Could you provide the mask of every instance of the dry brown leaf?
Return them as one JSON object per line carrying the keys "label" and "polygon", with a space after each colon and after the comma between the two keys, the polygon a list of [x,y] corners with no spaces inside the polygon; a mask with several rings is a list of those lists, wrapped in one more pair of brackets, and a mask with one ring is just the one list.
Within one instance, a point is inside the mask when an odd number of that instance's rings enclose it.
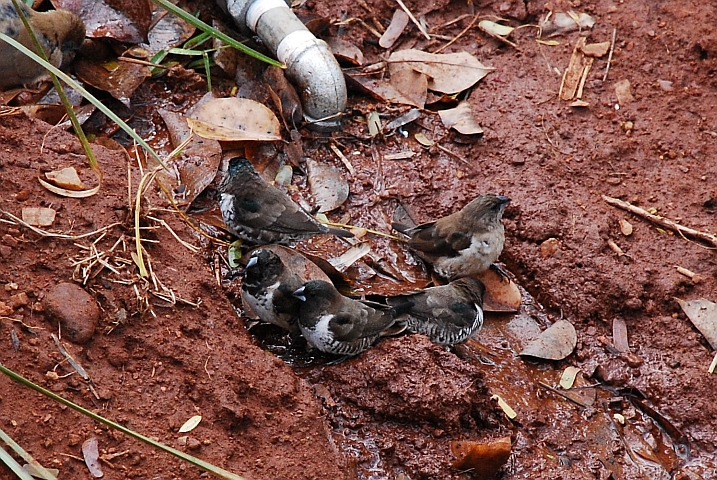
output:
{"label": "dry brown leaf", "polygon": [[56,215],[56,211],[50,208],[44,207],[23,207],[21,213],[23,221],[31,225],[44,227],[52,225]]}
{"label": "dry brown leaf", "polygon": [[91,437],[82,443],[82,451],[84,460],[87,467],[93,477],[98,478],[103,477],[103,472],[100,464],[98,442],[95,437]]}
{"label": "dry brown leaf", "polygon": [[484,66],[476,57],[466,52],[446,54],[434,54],[414,49],[395,51],[389,57],[389,68],[393,76],[393,69],[402,64],[407,64],[413,69],[429,76],[428,89],[442,93],[451,94],[463,91],[472,86],[488,74],[494,68]]}
{"label": "dry brown leaf", "polygon": [[86,188],[80,179],[74,167],[67,167],[60,170],[46,172],[45,175],[48,181],[59,187],[69,190],[80,191]]}
{"label": "dry brown leaf", "polygon": [[464,135],[483,134],[483,130],[478,121],[473,115],[468,101],[463,101],[456,107],[452,109],[437,111],[444,125],[448,128],[452,128]]}
{"label": "dry brown leaf", "polygon": [[340,170],[332,166],[307,158],[306,162],[308,169],[308,179],[311,193],[317,206],[319,212],[328,212],[337,208],[345,202],[349,194],[349,186],[347,180],[342,174]]}
{"label": "dry brown leaf", "polygon": [[572,388],[577,376],[580,371],[580,369],[576,367],[572,366],[568,366],[563,372],[561,376],[559,384],[564,390],[568,390]]}
{"label": "dry brown leaf", "polygon": [[392,47],[403,32],[408,24],[409,20],[409,16],[401,9],[396,9],[394,13],[390,24],[379,40],[379,45],[383,48],[388,49]]}
{"label": "dry brown leaf", "polygon": [[492,478],[498,471],[510,458],[511,450],[511,438],[508,436],[486,443],[481,443],[473,441],[455,441],[451,442],[451,451],[455,458],[452,465],[454,469],[465,471],[470,471],[471,478],[482,479]]}
{"label": "dry brown leaf", "polygon": [[279,121],[272,111],[265,106],[253,100],[242,98],[231,97],[229,98],[218,98],[206,101],[193,110],[187,120],[193,132],[205,138],[224,141],[281,141]]}
{"label": "dry brown leaf", "polygon": [[703,299],[689,301],[685,301],[675,297],[684,312],[690,320],[706,339],[713,349],[717,349],[717,304],[707,300]]}
{"label": "dry brown leaf", "polygon": [[551,360],[560,360],[571,354],[577,343],[577,335],[574,326],[569,322],[565,320],[560,320],[544,331],[534,340],[527,345],[519,354],[522,355]]}
{"label": "dry brown leaf", "polygon": [[[157,176],[158,180],[175,193],[180,185],[185,186],[182,195],[177,195],[176,201],[181,204],[189,204],[212,182],[216,175],[220,165],[222,153],[221,146],[217,141],[196,136],[192,136],[191,140],[185,146],[179,156],[169,160],[175,168],[160,171]],[[180,113],[159,109],[158,112],[166,124],[172,144],[175,148],[181,145],[192,133],[184,116]],[[175,175],[175,171],[179,173],[179,179]]]}
{"label": "dry brown leaf", "polygon": [[507,280],[491,268],[478,275],[478,278],[485,284],[486,290],[483,301],[483,307],[484,311],[493,312],[517,312],[520,308],[522,297],[520,291],[515,283],[511,280]]}
{"label": "dry brown leaf", "polygon": [[125,43],[136,44],[146,42],[152,16],[151,2],[147,0],[52,0],[53,6],[58,9],[64,9],[72,11],[81,17],[85,25],[87,37],[96,38],[112,38]]}

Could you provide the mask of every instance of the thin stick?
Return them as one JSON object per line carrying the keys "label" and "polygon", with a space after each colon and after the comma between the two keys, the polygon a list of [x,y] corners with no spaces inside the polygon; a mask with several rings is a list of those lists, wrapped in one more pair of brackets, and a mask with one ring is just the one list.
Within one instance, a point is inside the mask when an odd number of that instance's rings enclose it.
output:
{"label": "thin stick", "polygon": [[0,213],[4,214],[17,224],[21,225],[44,237],[59,238],[69,240],[76,240],[104,232],[123,223],[118,222],[108,225],[97,230],[79,235],[74,235],[60,234],[46,231],[35,227],[6,211],[0,211]]}
{"label": "thin stick", "polygon": [[478,15],[475,15],[467,27],[464,28],[460,33],[447,43],[433,52],[435,54],[440,52],[457,41],[460,38],[469,30],[472,28],[479,17]]}
{"label": "thin stick", "polygon": [[417,20],[409,9],[405,5],[402,0],[395,0],[399,5],[405,12],[423,35],[429,41],[431,38],[427,31],[425,29]]}
{"label": "thin stick", "polygon": [[712,234],[692,229],[679,224],[673,221],[658,215],[654,215],[641,208],[624,201],[604,195],[601,197],[609,204],[630,212],[651,222],[681,235],[706,242],[714,248],[717,248],[717,236]]}
{"label": "thin stick", "polygon": [[609,53],[605,72],[603,78],[603,82],[605,82],[607,78],[613,55],[616,38],[616,28],[614,28],[612,37],[611,46]]}

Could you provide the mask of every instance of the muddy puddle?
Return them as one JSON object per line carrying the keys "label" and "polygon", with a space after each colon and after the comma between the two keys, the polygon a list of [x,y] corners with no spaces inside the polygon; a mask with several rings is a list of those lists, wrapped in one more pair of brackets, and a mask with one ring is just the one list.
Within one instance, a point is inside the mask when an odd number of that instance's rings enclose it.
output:
{"label": "muddy puddle", "polygon": [[[375,347],[356,358],[343,361],[308,349],[301,338],[293,342],[272,325],[252,324],[250,330],[256,343],[292,366],[297,375],[310,381],[329,418],[334,441],[342,453],[354,463],[360,480],[408,478],[399,466],[434,462],[442,468],[456,461],[447,446],[464,439],[482,440],[495,438],[496,434],[510,435],[513,446],[513,456],[529,453],[534,462],[529,471],[552,471],[556,468],[588,474],[602,472],[615,478],[671,479],[679,471],[686,478],[707,478],[714,464],[696,460],[686,436],[636,389],[611,387],[600,381],[600,367],[579,369],[570,388],[560,386],[565,367],[562,363],[519,356],[519,352],[555,321],[527,291],[521,288],[523,299],[519,313],[487,313],[483,328],[477,335],[449,351],[434,345],[426,355],[449,356],[477,375],[475,383],[469,387],[473,393],[480,392],[492,401],[479,407],[488,411],[470,413],[476,421],[473,425],[453,425],[442,412],[433,416],[418,412],[415,418],[405,412],[391,416],[392,408],[382,404],[381,395],[364,390],[374,388],[391,390],[390,382],[360,382],[350,394],[335,384],[347,372],[362,371],[368,376],[383,369],[373,362],[392,363],[397,356],[409,368],[422,368],[402,343],[412,339],[384,339]],[[505,468],[508,473],[520,474],[512,457]],[[398,442],[413,447],[399,455],[396,450]],[[429,342],[415,335],[421,345]],[[396,390],[392,399],[401,402]],[[508,407],[503,410],[497,397]],[[446,369],[445,374],[456,373]],[[430,468],[423,472],[430,475]]]}

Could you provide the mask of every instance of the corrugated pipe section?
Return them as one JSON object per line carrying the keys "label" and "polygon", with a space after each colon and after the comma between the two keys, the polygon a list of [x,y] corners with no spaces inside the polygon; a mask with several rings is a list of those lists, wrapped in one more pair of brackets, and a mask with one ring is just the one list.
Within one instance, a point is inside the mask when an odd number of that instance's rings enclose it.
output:
{"label": "corrugated pipe section", "polygon": [[250,30],[258,35],[279,61],[287,66],[286,75],[297,87],[302,100],[305,119],[309,124],[309,128],[321,131],[337,131],[341,125],[341,114],[346,107],[347,99],[346,85],[341,68],[326,43],[313,35],[295,15],[284,0],[217,0],[218,4],[233,17],[237,25],[244,31]]}

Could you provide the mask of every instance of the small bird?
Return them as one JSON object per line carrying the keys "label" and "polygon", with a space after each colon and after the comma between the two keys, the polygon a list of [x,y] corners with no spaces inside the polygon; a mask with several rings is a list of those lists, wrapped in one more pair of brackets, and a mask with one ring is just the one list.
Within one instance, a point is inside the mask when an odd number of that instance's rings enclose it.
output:
{"label": "small bird", "polygon": [[[66,10],[53,10],[45,12],[37,12],[24,5],[22,1],[18,1],[18,5],[28,20],[51,64],[59,68],[66,67],[73,59],[85,37],[85,26],[80,17]],[[31,86],[49,77],[46,69],[7,43],[0,41],[0,90],[18,86]],[[37,51],[32,40],[11,0],[0,0],[0,31],[17,41],[32,51]]]}
{"label": "small bird", "polygon": [[307,281],[288,269],[278,255],[267,249],[260,248],[252,251],[245,269],[242,285],[242,298],[259,317],[263,321],[276,325],[288,331],[296,337],[300,332],[297,322],[301,301],[292,294]]}
{"label": "small bird", "polygon": [[395,308],[407,309],[406,318],[407,329],[412,332],[426,335],[434,343],[452,346],[465,340],[482,327],[483,321],[483,312],[482,308],[485,285],[479,280],[472,277],[464,277],[453,281],[446,285],[432,287],[388,298],[387,303]]}
{"label": "small bird", "polygon": [[350,232],[330,227],[320,223],[296,204],[287,194],[271,185],[262,178],[246,158],[236,157],[229,161],[228,170],[219,187],[220,195],[220,208],[225,222],[230,231],[243,240],[257,244],[268,244],[273,243],[286,244],[308,238],[318,234],[331,234],[343,237],[353,236]]}
{"label": "small bird", "polygon": [[503,249],[505,237],[501,218],[510,198],[493,194],[479,195],[459,211],[435,221],[409,228],[394,223],[394,228],[409,236],[409,247],[430,264],[438,275],[449,280],[469,276],[474,276],[486,270],[497,260]]}
{"label": "small bird", "polygon": [[344,296],[330,283],[320,280],[313,280],[306,283],[293,293],[302,303],[299,314],[299,327],[306,341],[319,350],[329,353],[348,356],[356,355],[367,349],[389,328],[393,326],[396,317],[400,312],[394,308],[371,302],[354,300]]}

